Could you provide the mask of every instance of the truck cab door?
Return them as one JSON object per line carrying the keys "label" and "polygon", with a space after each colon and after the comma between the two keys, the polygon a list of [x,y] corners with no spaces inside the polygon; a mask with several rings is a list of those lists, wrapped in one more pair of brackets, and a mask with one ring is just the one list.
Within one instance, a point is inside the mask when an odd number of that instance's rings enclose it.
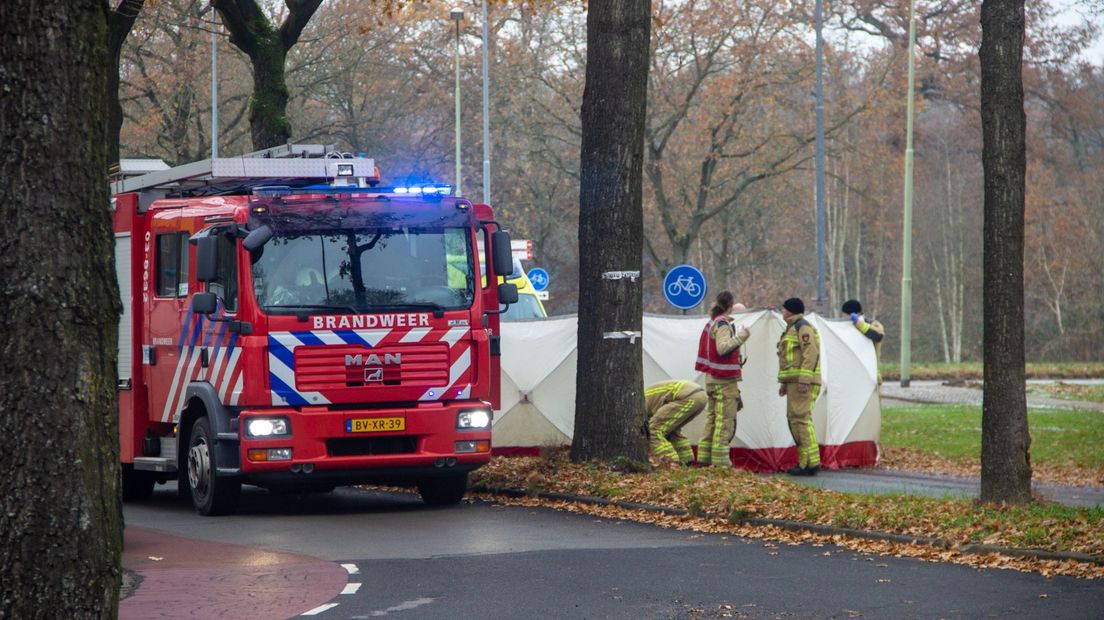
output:
{"label": "truck cab door", "polygon": [[189,294],[193,286],[190,275],[193,271],[193,260],[189,242],[189,233],[182,228],[181,208],[158,209],[153,216],[150,226],[151,239],[147,245],[147,257],[150,282],[143,350],[143,368],[149,392],[150,420],[162,422],[174,422],[187,381],[186,376],[189,364],[189,347],[194,344],[198,331],[189,309]]}
{"label": "truck cab door", "polygon": [[229,328],[239,311],[239,245],[231,236],[219,234],[219,229],[200,231],[196,236],[217,234],[217,279],[207,282],[197,282],[195,293],[204,290],[215,295],[218,301],[215,317],[221,320],[209,320],[195,314],[192,319],[202,322],[201,332],[196,344],[196,356],[200,358],[194,379],[211,384],[220,403],[227,405],[236,405],[241,395],[243,378],[240,358],[239,333]]}

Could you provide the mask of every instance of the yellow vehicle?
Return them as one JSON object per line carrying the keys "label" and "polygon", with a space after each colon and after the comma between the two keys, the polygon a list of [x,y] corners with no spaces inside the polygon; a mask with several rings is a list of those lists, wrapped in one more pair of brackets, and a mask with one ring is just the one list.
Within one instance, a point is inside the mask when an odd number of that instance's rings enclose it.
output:
{"label": "yellow vehicle", "polygon": [[546,318],[547,314],[538,294],[521,265],[519,258],[515,257],[513,261],[514,268],[513,273],[505,280],[516,285],[518,292],[518,302],[510,305],[505,313],[501,315],[501,320],[517,320],[541,318]]}

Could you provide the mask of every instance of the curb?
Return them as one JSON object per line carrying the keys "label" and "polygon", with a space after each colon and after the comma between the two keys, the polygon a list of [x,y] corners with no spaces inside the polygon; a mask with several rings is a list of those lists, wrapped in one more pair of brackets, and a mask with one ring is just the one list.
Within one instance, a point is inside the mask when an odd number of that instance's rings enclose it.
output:
{"label": "curb", "polygon": [[[1062,552],[1037,549],[1006,547],[995,545],[969,543],[958,545],[944,539],[922,536],[916,536],[811,523],[790,520],[753,517],[739,520],[733,523],[764,527],[771,526],[790,531],[805,532],[828,535],[841,535],[853,538],[923,545],[975,555],[995,554],[1028,559],[1072,561],[1104,565],[1104,557],[1078,552]],[[600,506],[611,506],[673,516],[688,516],[691,512],[685,509],[660,506],[650,504],[557,492],[539,492],[534,495],[521,489],[473,485],[471,491],[511,497],[536,497],[542,499],[565,501]],[[714,513],[702,513],[703,517],[727,520],[724,516]]]}

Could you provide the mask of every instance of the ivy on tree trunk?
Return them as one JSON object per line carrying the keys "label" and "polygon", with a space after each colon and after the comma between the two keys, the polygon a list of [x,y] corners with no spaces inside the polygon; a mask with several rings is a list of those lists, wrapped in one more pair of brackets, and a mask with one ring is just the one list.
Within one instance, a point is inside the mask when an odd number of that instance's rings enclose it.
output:
{"label": "ivy on tree trunk", "polygon": [[981,9],[982,41],[980,48],[984,186],[984,280],[983,284],[984,330],[984,385],[981,456],[981,500],[989,502],[1029,503],[1031,475],[1025,389],[1024,306],[1024,223],[1026,155],[1024,98],[1022,63],[1025,28],[1024,0],[984,0]]}
{"label": "ivy on tree trunk", "polygon": [[251,59],[254,81],[254,90],[250,103],[249,119],[254,149],[258,150],[286,144],[291,138],[291,127],[286,111],[289,95],[285,77],[285,63],[288,51],[297,43],[304,28],[323,0],[284,0],[289,12],[280,27],[274,26],[255,0],[214,0],[213,4],[230,34],[230,41]]}
{"label": "ivy on tree trunk", "polygon": [[108,47],[108,6],[103,0],[4,0],[0,5],[0,135],[5,153],[0,165],[0,277],[5,328],[0,330],[0,469],[0,608],[1,618],[113,618],[117,616],[123,524],[118,487],[116,336],[120,305],[113,263],[113,237],[106,179],[108,163],[108,75],[112,68]]}
{"label": "ivy on tree trunk", "polygon": [[591,3],[588,7],[586,77],[581,111],[582,129],[579,234],[580,260],[580,297],[578,319],[578,353],[575,425],[571,453],[573,461],[624,457],[636,462],[647,460],[647,437],[642,378],[642,342],[640,338],[608,338],[606,334],[642,331],[642,278],[608,279],[602,274],[641,270],[643,229],[642,198],[643,147],[650,46],[651,0],[609,0]]}

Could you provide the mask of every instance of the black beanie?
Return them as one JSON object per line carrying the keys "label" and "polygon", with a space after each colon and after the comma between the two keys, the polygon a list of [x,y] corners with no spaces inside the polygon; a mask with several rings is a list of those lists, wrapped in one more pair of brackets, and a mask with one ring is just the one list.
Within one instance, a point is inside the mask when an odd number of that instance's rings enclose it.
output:
{"label": "black beanie", "polygon": [[841,312],[849,315],[853,313],[860,314],[862,313],[862,309],[861,305],[859,301],[855,299],[850,299],[843,303],[841,308]]}
{"label": "black beanie", "polygon": [[805,310],[803,301],[799,298],[790,298],[783,302],[783,308],[794,314],[803,314]]}

